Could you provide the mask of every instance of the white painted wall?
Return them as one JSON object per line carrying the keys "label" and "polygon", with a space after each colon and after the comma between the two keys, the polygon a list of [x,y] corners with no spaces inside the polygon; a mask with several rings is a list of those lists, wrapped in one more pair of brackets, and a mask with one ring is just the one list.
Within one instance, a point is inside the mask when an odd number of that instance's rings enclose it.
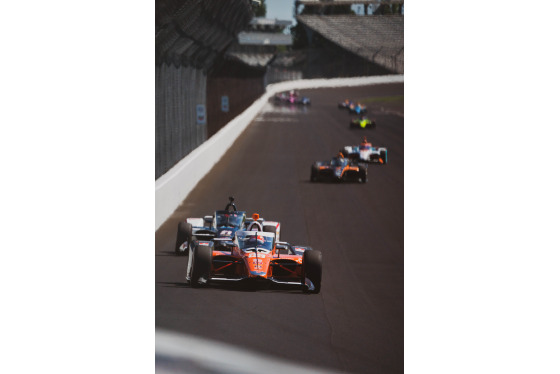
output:
{"label": "white painted wall", "polygon": [[211,169],[221,158],[237,138],[251,122],[268,101],[270,97],[279,92],[295,89],[302,89],[340,87],[393,83],[404,83],[404,75],[383,76],[348,78],[322,79],[301,80],[284,82],[268,85],[265,93],[248,108],[205,142],[189,154],[166,173],[155,181],[155,201],[156,205],[155,227],[156,231],[189,194],[196,185]]}

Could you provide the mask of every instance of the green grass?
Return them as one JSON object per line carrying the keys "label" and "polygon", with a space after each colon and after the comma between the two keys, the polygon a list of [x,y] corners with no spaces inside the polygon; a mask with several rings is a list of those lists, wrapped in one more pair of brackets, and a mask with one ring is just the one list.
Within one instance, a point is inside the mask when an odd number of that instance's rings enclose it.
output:
{"label": "green grass", "polygon": [[363,104],[382,103],[391,103],[400,104],[404,103],[404,97],[403,95],[399,95],[397,96],[393,96],[373,97],[369,97],[358,100],[356,101],[363,103]]}

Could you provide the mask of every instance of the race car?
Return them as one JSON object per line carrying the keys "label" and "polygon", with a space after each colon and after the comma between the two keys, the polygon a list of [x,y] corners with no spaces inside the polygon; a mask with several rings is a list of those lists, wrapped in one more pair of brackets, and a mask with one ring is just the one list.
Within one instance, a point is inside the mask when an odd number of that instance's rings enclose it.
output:
{"label": "race car", "polygon": [[363,114],[367,113],[367,107],[359,103],[351,103],[348,105],[348,109],[351,114]]}
{"label": "race car", "polygon": [[364,141],[358,146],[346,146],[340,151],[344,156],[350,159],[355,160],[382,165],[387,164],[387,148],[383,147],[375,147],[364,138]]}
{"label": "race car", "polygon": [[315,162],[311,167],[311,174],[310,178],[311,182],[324,181],[333,181],[337,182],[348,181],[353,181],[363,183],[367,183],[367,165],[360,164],[349,158],[345,158],[342,153],[338,156],[329,161],[320,162],[322,161]]}
{"label": "race car", "polygon": [[354,119],[351,121],[349,127],[352,128],[372,129],[376,127],[376,122],[364,116],[359,117],[361,118]]}
{"label": "race car", "polygon": [[235,233],[234,238],[218,249],[212,241],[201,241],[190,248],[191,253],[188,260],[186,280],[193,288],[211,284],[237,284],[256,288],[274,285],[300,288],[303,292],[319,293],[321,288],[322,270],[322,255],[320,251],[315,251],[310,247],[292,246],[285,242],[277,242],[274,233],[259,231],[248,231],[240,230]]}
{"label": "race car", "polygon": [[280,234],[280,222],[266,221],[258,216],[246,217],[246,211],[238,211],[234,203],[234,197],[229,197],[230,201],[224,210],[216,210],[213,215],[202,218],[188,218],[178,224],[175,248],[176,254],[183,255],[189,255],[188,249],[199,241],[210,241],[214,243],[216,247],[220,247],[224,243],[232,240],[236,231],[241,230],[256,230],[274,233],[276,238],[279,240]]}
{"label": "race car", "polygon": [[290,90],[292,91],[279,93],[274,96],[275,103],[280,104],[285,104],[306,105],[310,105],[310,99],[307,97],[300,97],[298,91]]}
{"label": "race car", "polygon": [[354,104],[353,103],[351,100],[347,99],[342,102],[338,104],[338,108],[341,109],[348,109],[349,106]]}

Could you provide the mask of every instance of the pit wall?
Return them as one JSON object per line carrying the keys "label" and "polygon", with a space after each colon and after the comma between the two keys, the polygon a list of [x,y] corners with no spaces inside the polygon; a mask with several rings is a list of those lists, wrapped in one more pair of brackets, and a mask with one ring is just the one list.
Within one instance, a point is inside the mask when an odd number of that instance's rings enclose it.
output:
{"label": "pit wall", "polygon": [[375,84],[404,83],[404,75],[381,76],[350,78],[322,79],[301,80],[284,82],[268,85],[265,93],[243,112],[232,120],[215,134],[195,149],[155,181],[155,229],[157,230],[190,193],[198,183],[211,169],[217,163],[238,137],[252,121],[268,101],[270,97],[279,92],[295,89],[330,88],[335,87],[361,86]]}

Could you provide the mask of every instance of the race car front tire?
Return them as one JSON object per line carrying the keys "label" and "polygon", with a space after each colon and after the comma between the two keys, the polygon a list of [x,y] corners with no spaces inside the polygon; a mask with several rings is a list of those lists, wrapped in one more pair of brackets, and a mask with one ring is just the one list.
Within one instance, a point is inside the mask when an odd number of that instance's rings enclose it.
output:
{"label": "race car front tire", "polygon": [[212,247],[203,245],[198,245],[195,249],[193,254],[193,258],[191,279],[191,286],[194,288],[200,287],[199,279],[202,277],[209,279],[211,269],[212,261]]}
{"label": "race car front tire", "polygon": [[310,181],[312,182],[316,182],[317,180],[317,171],[313,166],[311,169]]}
{"label": "race car front tire", "polygon": [[[322,254],[320,251],[310,250],[306,250],[303,255],[303,277],[302,281],[303,287],[304,292],[319,293],[321,288],[322,272]],[[305,285],[305,277],[312,281],[315,290],[309,291]]]}
{"label": "race car front tire", "polygon": [[180,250],[180,246],[185,242],[191,243],[192,239],[192,224],[183,221],[178,224],[175,251],[178,254],[188,254],[188,245],[186,250],[182,251]]}

